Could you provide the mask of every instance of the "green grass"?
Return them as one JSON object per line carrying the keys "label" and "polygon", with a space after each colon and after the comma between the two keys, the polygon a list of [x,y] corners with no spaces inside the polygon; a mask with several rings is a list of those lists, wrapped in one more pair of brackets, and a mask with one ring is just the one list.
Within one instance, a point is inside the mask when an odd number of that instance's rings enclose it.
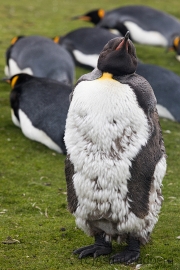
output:
{"label": "green grass", "polygon": [[[64,162],[65,156],[57,154],[40,144],[29,140],[23,136],[19,128],[14,126],[10,117],[9,94],[10,90],[9,86],[1,82],[0,87],[0,270],[36,269],[40,270],[51,269],[114,269],[135,269],[136,264],[142,264],[141,269],[180,269],[180,242],[177,238],[180,234],[180,124],[166,120],[160,119],[168,158],[168,167],[163,189],[164,201],[159,220],[153,232],[151,241],[148,245],[142,248],[140,261],[130,266],[118,265],[110,265],[107,257],[101,257],[95,260],[91,258],[80,260],[71,253],[73,249],[93,242],[92,238],[87,237],[83,232],[76,228],[74,218],[67,210],[66,197],[66,186],[64,172]],[[24,1],[2,0],[0,7],[0,78],[4,77],[5,51],[12,37],[16,35],[30,35],[37,34],[51,37],[62,35],[71,30],[89,24],[69,20],[72,16],[80,14],[92,9],[102,7],[108,10],[120,6],[119,0],[108,1],[62,0],[38,0]],[[167,53],[164,48],[136,45],[138,57],[146,63],[153,63],[170,69],[180,75],[180,63],[176,61],[174,52]],[[146,4],[166,11],[180,18],[180,5],[179,0],[172,0],[170,4],[165,1],[147,0]],[[121,5],[130,4],[144,4],[144,1],[128,1],[122,0]],[[76,68],[76,79],[88,70]],[[8,236],[18,241],[12,244],[6,244]],[[113,253],[118,252],[119,246],[114,242],[113,247]]]}

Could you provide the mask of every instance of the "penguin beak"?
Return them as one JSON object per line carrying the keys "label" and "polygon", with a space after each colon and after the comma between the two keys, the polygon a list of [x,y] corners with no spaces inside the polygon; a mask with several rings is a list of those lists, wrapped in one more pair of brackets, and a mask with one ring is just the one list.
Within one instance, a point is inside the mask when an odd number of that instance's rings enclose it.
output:
{"label": "penguin beak", "polygon": [[6,83],[10,84],[10,78],[2,78],[1,80],[2,82],[6,82]]}
{"label": "penguin beak", "polygon": [[173,47],[169,47],[167,50],[168,52],[173,51],[174,51],[174,48]]}
{"label": "penguin beak", "polygon": [[129,30],[128,32],[127,30],[126,34],[120,43],[116,48],[116,50],[120,50],[121,48],[125,47],[128,52],[128,41],[130,34]]}
{"label": "penguin beak", "polygon": [[85,21],[89,21],[92,19],[88,16],[77,16],[70,18],[73,20],[80,20]]}

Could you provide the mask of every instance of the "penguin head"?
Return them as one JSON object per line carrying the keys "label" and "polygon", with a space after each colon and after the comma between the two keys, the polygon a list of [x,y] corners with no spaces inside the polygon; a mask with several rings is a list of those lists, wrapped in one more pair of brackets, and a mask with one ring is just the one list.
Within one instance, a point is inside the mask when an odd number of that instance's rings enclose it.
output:
{"label": "penguin head", "polygon": [[33,76],[30,75],[25,73],[19,73],[21,74],[17,74],[11,77],[8,81],[10,83],[11,89],[15,89],[13,88],[18,87],[22,84],[34,78],[33,77]]}
{"label": "penguin head", "polygon": [[105,11],[102,9],[96,9],[98,10],[93,10],[83,15],[73,17],[72,19],[77,20],[75,19],[86,21],[91,22],[96,25],[97,24],[98,24],[105,15]]}
{"label": "penguin head", "polygon": [[122,38],[118,37],[110,40],[104,47],[99,56],[97,68],[103,72],[107,72],[112,74],[116,76],[131,74],[135,72],[136,70],[137,64],[137,60],[136,51],[134,46],[131,40],[129,40],[129,31],[128,31],[125,36],[126,37]]}

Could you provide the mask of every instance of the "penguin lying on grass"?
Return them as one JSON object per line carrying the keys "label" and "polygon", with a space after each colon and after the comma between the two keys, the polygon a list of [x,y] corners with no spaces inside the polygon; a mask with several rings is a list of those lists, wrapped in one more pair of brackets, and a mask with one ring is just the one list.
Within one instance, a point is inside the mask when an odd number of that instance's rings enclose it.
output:
{"label": "penguin lying on grass", "polygon": [[117,29],[122,35],[125,31],[129,30],[131,35],[131,39],[135,42],[142,44],[159,46],[168,47],[172,47],[177,53],[177,59],[180,59],[180,51],[176,45],[180,37],[180,21],[176,18],[169,14],[159,10],[153,8],[148,6],[138,5],[130,5],[128,6],[123,6],[106,12],[102,9],[94,10],[87,13],[83,15],[74,17],[74,19],[79,19],[91,22],[100,27],[111,29]]}
{"label": "penguin lying on grass", "polygon": [[39,77],[45,77],[60,81],[67,84],[72,85],[74,80],[74,64],[73,60],[71,56],[63,47],[56,44],[50,39],[45,37],[39,36],[29,36],[25,37],[21,36],[13,39],[12,38],[11,45],[6,52],[6,63],[5,72],[6,76],[11,77],[19,73],[25,73]]}
{"label": "penguin lying on grass", "polygon": [[69,96],[72,90],[70,86],[57,81],[46,78],[37,78],[33,76],[26,74],[21,73],[14,76],[10,79],[10,82],[12,90],[10,94],[10,99],[12,120],[15,125],[21,128],[24,135],[30,139],[37,141],[45,145],[51,149],[64,154],[66,153],[66,150],[63,139],[64,135],[65,123],[69,106]]}
{"label": "penguin lying on grass", "polygon": [[111,39],[116,37],[118,36],[114,34],[103,28],[82,27],[72,31],[61,37],[55,37],[54,40],[57,43],[63,46],[72,55],[74,60],[77,65],[88,67],[96,67],[97,65],[97,61],[100,52],[106,43]]}
{"label": "penguin lying on grass", "polygon": [[67,185],[67,195],[69,211],[76,217],[77,226],[89,235],[94,237],[95,241],[93,245],[83,247],[74,251],[81,258],[88,256],[98,256],[112,253],[112,240],[116,240],[120,243],[127,240],[127,246],[125,250],[111,257],[111,263],[130,263],[138,259],[140,255],[140,245],[147,243],[157,221],[162,201],[161,184],[166,171],[166,156],[156,105],[156,100],[152,88],[144,78],[136,74],[137,60],[134,45],[129,39],[128,31],[124,38],[116,38],[109,41],[100,54],[97,68],[79,79],[72,94],[72,98],[66,122],[65,137],[65,143],[67,150],[67,156],[65,164],[65,170]]}
{"label": "penguin lying on grass", "polygon": [[157,105],[158,113],[160,117],[179,122],[180,124],[180,76],[169,70],[162,67],[150,64],[144,64],[139,62],[137,68],[136,73],[142,76],[149,82],[153,89],[157,100]]}

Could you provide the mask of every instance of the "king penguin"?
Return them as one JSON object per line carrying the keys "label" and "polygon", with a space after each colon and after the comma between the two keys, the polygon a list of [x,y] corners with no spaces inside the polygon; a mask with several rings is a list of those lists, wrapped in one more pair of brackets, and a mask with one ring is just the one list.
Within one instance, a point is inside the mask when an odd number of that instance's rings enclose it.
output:
{"label": "king penguin", "polygon": [[138,62],[137,71],[136,69],[137,74],[141,75],[142,76],[149,82],[153,89],[157,100],[157,108],[159,116],[159,117],[164,118],[175,121],[180,123],[180,76],[169,70],[165,68],[155,65]]}
{"label": "king penguin", "polygon": [[74,30],[61,37],[55,37],[54,40],[56,42],[65,48],[72,55],[75,62],[78,65],[86,67],[93,67],[97,66],[97,61],[100,53],[102,49],[109,40],[114,38],[118,36],[114,34],[103,28],[82,27]]}
{"label": "king penguin", "polygon": [[168,47],[173,47],[179,56],[179,53],[173,45],[177,43],[176,39],[180,37],[180,21],[175,17],[171,15],[160,10],[158,10],[148,6],[138,5],[130,5],[128,6],[123,6],[106,12],[102,9],[94,10],[87,13],[83,15],[74,17],[76,19],[80,19],[86,21],[93,22],[96,26],[110,29],[114,29],[118,30],[122,34],[124,34],[124,31],[129,30],[131,35],[131,39],[135,42],[142,44],[159,46]]}
{"label": "king penguin", "polygon": [[124,38],[116,38],[109,41],[104,47],[99,57],[97,67],[90,73],[84,75],[78,80],[72,93],[72,97],[67,117],[64,140],[67,150],[67,155],[65,163],[65,170],[67,185],[67,197],[69,210],[75,216],[77,226],[90,236],[94,237],[95,241],[93,245],[83,247],[73,251],[81,258],[88,256],[96,256],[112,253],[112,240],[116,240],[120,243],[126,241],[128,246],[119,253],[111,257],[111,263],[130,263],[137,260],[140,255],[140,245],[147,243],[157,221],[163,198],[161,190],[162,181],[166,171],[166,154],[156,106],[156,99],[149,83],[142,77],[136,74],[137,59],[134,45],[128,38],[128,31]]}
{"label": "king penguin", "polygon": [[41,36],[29,36],[25,37],[22,36],[13,38],[9,47],[6,52],[6,58],[5,75],[12,78],[15,74],[24,73],[38,77],[45,77],[60,81],[61,81],[67,84],[72,85],[74,81],[74,62],[71,56],[68,51],[61,46],[56,44],[49,38]]}
{"label": "king penguin", "polygon": [[45,145],[49,148],[59,153],[65,154],[66,150],[63,138],[64,138],[65,123],[69,106],[69,96],[72,91],[71,87],[61,82],[56,81],[48,78],[38,78],[25,73],[21,73],[13,76],[10,80],[11,87],[12,89],[10,95],[11,115],[13,123],[20,128],[25,136],[30,139],[41,143]]}

